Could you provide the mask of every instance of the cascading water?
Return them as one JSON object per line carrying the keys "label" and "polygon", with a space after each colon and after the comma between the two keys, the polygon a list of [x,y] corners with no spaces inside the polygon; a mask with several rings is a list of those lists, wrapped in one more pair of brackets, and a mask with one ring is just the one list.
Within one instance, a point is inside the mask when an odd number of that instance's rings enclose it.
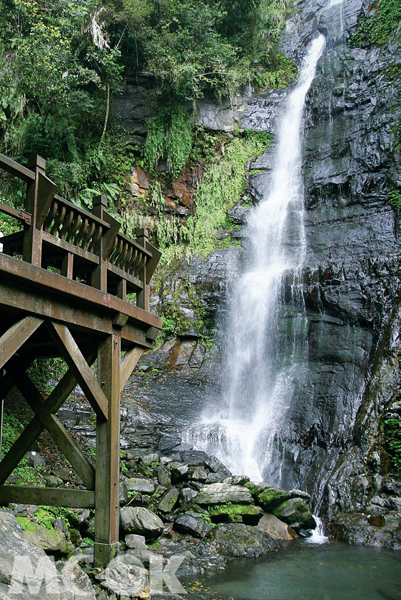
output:
{"label": "cascading water", "polygon": [[[285,279],[295,302],[301,295],[297,293],[297,276],[305,256],[305,238],[303,220],[303,189],[301,173],[301,148],[302,116],[306,95],[314,77],[317,62],[324,48],[325,38],[321,34],[311,44],[300,71],[299,83],[289,95],[279,128],[276,160],[270,179],[269,192],[249,216],[245,232],[244,262],[233,278],[225,337],[226,359],[223,411],[221,415],[205,415],[202,421],[191,426],[185,437],[196,447],[216,455],[235,473],[248,475],[255,481],[263,479],[263,474],[268,473],[271,483],[280,483],[280,425],[283,421],[288,403],[293,393],[295,379],[299,380],[302,375],[302,361],[300,355],[304,336],[302,311],[295,312],[287,308],[287,315],[278,301]],[[287,342],[283,348],[283,337]],[[289,323],[289,331],[284,331]]]}

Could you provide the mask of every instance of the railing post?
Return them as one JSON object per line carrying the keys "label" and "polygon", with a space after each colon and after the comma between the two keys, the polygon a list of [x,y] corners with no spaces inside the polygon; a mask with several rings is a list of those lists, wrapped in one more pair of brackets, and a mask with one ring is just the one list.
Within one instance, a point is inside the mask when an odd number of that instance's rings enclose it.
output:
{"label": "railing post", "polygon": [[[137,294],[137,306],[149,312],[149,286],[147,283],[147,276],[146,271],[147,267],[145,262],[140,278],[143,283],[143,290]],[[146,245],[148,241],[148,229],[140,229],[136,231],[138,235],[137,239],[137,243],[142,246],[146,250]]]}
{"label": "railing post", "polygon": [[[94,269],[92,276],[92,286],[101,290],[107,292],[107,265],[106,263],[104,238],[102,235],[99,245],[99,266]],[[106,196],[102,195],[94,198],[93,203],[92,213],[97,217],[104,220],[104,213],[106,213],[108,204]]]}
{"label": "railing post", "polygon": [[25,206],[27,211],[32,214],[31,221],[31,225],[26,231],[24,236],[23,251],[23,260],[37,266],[41,266],[42,254],[42,239],[41,229],[37,228],[38,189],[39,187],[39,173],[45,174],[46,161],[39,156],[33,156],[27,166],[35,172],[35,179],[32,183],[28,184],[26,198],[26,202]]}

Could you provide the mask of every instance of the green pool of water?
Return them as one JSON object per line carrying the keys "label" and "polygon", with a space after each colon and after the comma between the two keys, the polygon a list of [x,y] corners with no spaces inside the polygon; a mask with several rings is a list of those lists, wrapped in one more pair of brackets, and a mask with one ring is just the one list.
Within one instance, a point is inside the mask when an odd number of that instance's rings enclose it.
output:
{"label": "green pool of water", "polygon": [[337,542],[330,542],[319,545],[308,544],[302,541],[292,542],[289,549],[278,552],[262,559],[232,561],[224,572],[216,573],[202,580],[202,584],[212,592],[228,598],[254,600],[401,600],[401,553],[372,548],[351,546]]}

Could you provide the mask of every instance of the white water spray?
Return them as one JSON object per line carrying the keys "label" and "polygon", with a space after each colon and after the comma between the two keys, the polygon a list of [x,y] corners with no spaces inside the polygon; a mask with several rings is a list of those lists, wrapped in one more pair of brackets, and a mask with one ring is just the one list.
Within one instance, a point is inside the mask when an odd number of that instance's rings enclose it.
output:
{"label": "white water spray", "polygon": [[324,533],[324,529],[323,524],[321,519],[314,514],[314,518],[316,523],[316,528],[312,532],[311,536],[304,541],[311,544],[320,545],[328,542],[328,537]]}
{"label": "white water spray", "polygon": [[280,336],[294,336],[294,343],[305,320],[293,314],[286,319],[291,325],[292,333],[277,330],[283,327],[283,319],[279,323],[277,312],[279,308],[278,300],[284,278],[295,296],[297,292],[297,276],[305,255],[305,236],[303,218],[303,189],[301,173],[301,145],[302,117],[306,95],[314,77],[317,63],[325,45],[325,39],[321,34],[311,44],[300,71],[299,83],[289,95],[279,128],[277,153],[271,177],[270,190],[264,199],[250,214],[245,232],[245,262],[232,287],[226,338],[226,375],[223,416],[205,415],[202,422],[193,424],[185,438],[197,447],[217,456],[235,473],[248,475],[255,481],[261,480],[263,472],[268,470],[271,483],[280,479],[279,466],[276,455],[280,437],[280,429],[293,389],[295,378],[300,376],[301,366],[296,362],[297,343],[281,357]]}

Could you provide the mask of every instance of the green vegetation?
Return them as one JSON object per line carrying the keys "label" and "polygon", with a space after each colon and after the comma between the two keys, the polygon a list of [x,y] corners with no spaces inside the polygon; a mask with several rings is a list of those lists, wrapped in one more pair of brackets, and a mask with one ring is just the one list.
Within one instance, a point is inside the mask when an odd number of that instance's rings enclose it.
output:
{"label": "green vegetation", "polygon": [[169,170],[172,177],[178,177],[186,164],[192,149],[192,139],[193,123],[188,113],[182,105],[175,108],[168,107],[158,112],[157,116],[151,119],[148,126],[148,132],[145,144],[144,157],[145,166],[152,172],[154,172],[160,158],[166,153]]}
{"label": "green vegetation", "polygon": [[375,13],[361,19],[357,32],[351,39],[351,44],[359,46],[371,45],[380,46],[386,44],[392,38],[400,32],[401,16],[401,5],[398,1],[390,0],[377,0]]}
{"label": "green vegetation", "polygon": [[[3,458],[22,432],[27,424],[27,421],[23,421],[15,417],[14,415],[5,413],[4,418],[2,436],[2,456]],[[13,476],[18,479],[15,481],[23,480],[25,485],[39,485],[44,486],[44,469],[31,467],[26,457],[24,457],[19,464],[13,471]]]}
{"label": "green vegetation", "polygon": [[51,161],[54,174],[61,168],[60,162],[72,164],[69,185],[87,183],[93,175],[90,162],[102,154],[102,143],[107,142],[111,97],[120,91],[125,78],[147,77],[151,83],[153,101],[162,109],[155,121],[162,121],[166,135],[156,141],[153,132],[154,126],[160,134],[160,122],[150,124],[151,141],[145,153],[150,167],[154,167],[156,154],[164,147],[170,148],[171,168],[175,175],[185,163],[185,154],[175,154],[176,136],[183,136],[188,157],[191,124],[188,120],[193,101],[206,95],[232,95],[240,86],[249,83],[265,87],[285,86],[294,75],[294,65],[278,51],[279,34],[291,7],[292,0],[197,0],[108,0],[102,3],[91,0],[4,0],[0,7],[0,30],[1,90],[0,119],[1,149],[21,159],[37,152]]}
{"label": "green vegetation", "polygon": [[382,425],[382,429],[384,437],[384,446],[391,459],[393,466],[397,469],[401,469],[401,418],[392,417],[384,420]]}
{"label": "green vegetation", "polygon": [[194,199],[196,213],[188,218],[184,224],[177,218],[166,219],[163,213],[162,195],[159,195],[159,200],[153,201],[153,207],[156,212],[155,219],[155,227],[157,244],[163,253],[162,263],[169,263],[186,253],[204,257],[222,247],[227,246],[230,241],[230,237],[220,240],[216,237],[216,232],[220,229],[229,229],[231,225],[226,212],[235,205],[241,198],[246,188],[244,176],[246,166],[250,159],[263,153],[269,146],[271,142],[271,135],[263,132],[246,131],[235,136],[225,146],[225,153],[214,157],[205,170],[202,180],[199,184]]}
{"label": "green vegetation", "polygon": [[391,205],[397,208],[401,209],[401,192],[397,190],[392,190],[388,195],[388,199]]}

